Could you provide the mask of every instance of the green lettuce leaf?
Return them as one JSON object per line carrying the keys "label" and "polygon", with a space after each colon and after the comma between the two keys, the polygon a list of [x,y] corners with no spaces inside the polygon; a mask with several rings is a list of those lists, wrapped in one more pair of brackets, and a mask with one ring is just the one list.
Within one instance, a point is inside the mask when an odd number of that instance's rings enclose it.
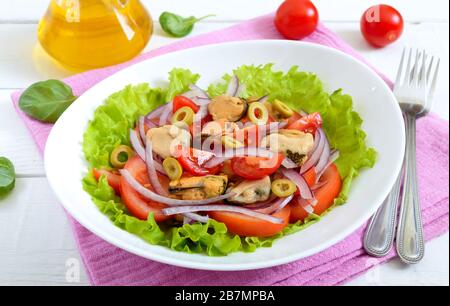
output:
{"label": "green lettuce leaf", "polygon": [[[243,97],[269,95],[269,100],[280,99],[295,109],[310,112],[320,112],[324,120],[324,129],[333,148],[340,150],[341,154],[336,163],[344,181],[341,193],[330,209],[345,202],[353,179],[358,175],[361,168],[374,166],[377,152],[367,146],[360,116],[353,109],[351,97],[338,90],[330,95],[324,90],[323,85],[315,74],[299,71],[297,67],[293,67],[286,73],[274,70],[272,64],[260,66],[242,66],[233,71],[245,85]],[[274,241],[283,236],[299,231],[320,220],[320,216],[312,215],[302,222],[290,224],[280,233],[271,237],[239,237],[228,232],[225,225],[212,219],[206,224],[197,223],[181,225],[171,222],[157,224],[151,213],[146,221],[131,216],[104,176],[98,182],[89,171],[83,180],[84,189],[91,195],[94,203],[116,226],[133,234],[150,243],[189,253],[202,253],[211,256],[223,256],[236,251],[252,252],[261,247],[271,247]],[[109,155],[117,145],[124,144],[129,145],[129,129],[133,127],[138,117],[173,99],[174,96],[187,90],[189,85],[196,82],[200,76],[184,69],[176,68],[169,73],[169,82],[165,88],[152,88],[147,84],[128,86],[122,90],[113,94],[97,109],[84,134],[83,149],[90,168],[110,168]],[[231,75],[224,75],[223,82],[209,85],[208,93],[213,97],[225,93]]]}

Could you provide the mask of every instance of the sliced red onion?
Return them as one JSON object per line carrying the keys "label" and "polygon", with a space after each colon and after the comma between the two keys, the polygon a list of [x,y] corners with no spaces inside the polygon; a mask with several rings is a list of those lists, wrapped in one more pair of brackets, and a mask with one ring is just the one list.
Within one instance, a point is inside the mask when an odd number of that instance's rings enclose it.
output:
{"label": "sliced red onion", "polygon": [[241,148],[233,149],[228,149],[224,151],[223,155],[219,157],[228,157],[247,156],[253,156],[270,158],[272,157],[274,153],[268,149],[255,147],[245,147]]}
{"label": "sliced red onion", "polygon": [[317,203],[317,200],[314,199],[312,200],[299,199],[298,201],[298,205],[299,205],[309,214],[313,214],[314,212],[314,207]]}
{"label": "sliced red onion", "polygon": [[145,117],[150,120],[156,118],[160,116],[164,110],[166,106],[166,104],[164,104],[160,106],[146,115]]}
{"label": "sliced red onion", "polygon": [[329,166],[333,163],[338,159],[340,154],[339,151],[335,150],[333,150],[329,158],[329,160],[325,167],[324,167],[322,171],[318,172],[318,173],[316,176],[316,183],[318,183],[320,179]]}
{"label": "sliced red onion", "polygon": [[278,127],[280,129],[282,129],[287,126],[288,122],[286,121],[281,121],[283,122],[279,122]]}
{"label": "sliced red onion", "polygon": [[215,156],[210,160],[203,165],[207,168],[212,168],[223,163],[224,162],[229,159],[231,159],[232,158],[224,157],[219,157]]}
{"label": "sliced red onion", "polygon": [[308,214],[310,214],[314,213],[314,209],[311,205],[307,205],[303,207]]}
{"label": "sliced red onion", "polygon": [[323,182],[318,182],[314,185],[311,188],[312,191],[314,192],[318,190],[322,187],[327,184],[327,181],[321,181]]}
{"label": "sliced red onion", "polygon": [[173,106],[172,102],[166,104],[165,108],[162,113],[159,122],[159,126],[162,126],[166,124],[169,118],[172,114],[173,110]]}
{"label": "sliced red onion", "polygon": [[306,199],[312,199],[314,198],[313,194],[304,178],[297,172],[293,170],[283,169],[281,169],[282,174],[292,181],[293,181],[295,185],[299,188],[301,198]]}
{"label": "sliced red onion", "polygon": [[236,97],[241,97],[246,90],[246,85],[244,84],[239,84],[238,88],[235,94]]}
{"label": "sliced red onion", "polygon": [[218,165],[234,157],[245,156],[253,156],[264,157],[268,158],[272,157],[274,153],[267,149],[255,147],[246,147],[242,148],[234,149],[229,149],[225,150],[222,154],[218,154],[210,160],[203,166],[210,168]]}
{"label": "sliced red onion", "polygon": [[158,127],[156,123],[155,122],[144,117],[144,125],[145,125],[149,128],[153,128]]}
{"label": "sliced red onion", "polygon": [[318,173],[322,173],[323,169],[324,170],[328,163],[330,159],[330,153],[331,151],[329,143],[325,135],[322,130],[322,135],[325,139],[325,144],[318,162],[317,163],[315,167],[316,167],[317,174]]}
{"label": "sliced red onion", "polygon": [[193,100],[198,106],[205,106],[209,105],[212,100],[208,98],[197,97],[197,98]]}
{"label": "sliced red onion", "polygon": [[309,170],[316,165],[320,158],[325,145],[326,137],[321,129],[318,129],[315,134],[315,143],[313,148],[307,160],[303,165],[300,170],[300,174],[304,174],[305,173]]}
{"label": "sliced red onion", "polygon": [[290,158],[286,157],[285,157],[282,162],[282,166],[283,166],[288,169],[290,169],[297,168],[298,166],[297,164],[293,162]]}
{"label": "sliced red onion", "polygon": [[189,85],[190,90],[182,94],[184,96],[190,99],[195,103],[200,106],[204,105],[208,105],[211,101],[209,96],[208,95],[204,90],[197,86],[193,84]]}
{"label": "sliced red onion", "polygon": [[284,220],[262,213],[258,212],[238,206],[228,205],[205,205],[197,206],[192,205],[188,206],[184,206],[172,207],[162,209],[162,213],[166,215],[172,215],[182,213],[192,212],[207,211],[225,211],[239,213],[273,223],[278,224],[282,224]]}
{"label": "sliced red onion", "polygon": [[279,211],[285,207],[292,199],[295,196],[291,195],[285,198],[280,198],[278,199],[269,206],[264,208],[255,209],[254,211],[255,211],[267,214],[271,214]]}
{"label": "sliced red onion", "polygon": [[231,96],[235,96],[238,90],[239,86],[239,79],[236,77],[238,76],[233,75],[229,83],[226,93],[226,95]]}
{"label": "sliced red onion", "polygon": [[155,160],[154,161],[154,166],[156,170],[157,171],[161,173],[162,174],[166,175],[166,173],[161,163]]}
{"label": "sliced red onion", "polygon": [[190,218],[185,215],[187,214],[183,214],[183,225],[188,224],[192,224],[193,222],[194,221]]}
{"label": "sliced red onion", "polygon": [[162,196],[148,189],[143,186],[125,169],[119,170],[121,174],[134,190],[144,197],[151,200],[168,205],[172,206],[189,205],[204,205],[218,202],[233,196],[236,194],[232,192],[223,195],[207,199],[201,200],[182,200],[174,199]]}
{"label": "sliced red onion", "polygon": [[142,160],[145,160],[145,149],[141,142],[137,133],[135,130],[136,129],[130,129],[130,134],[129,136],[131,145],[138,155]]}
{"label": "sliced red onion", "polygon": [[144,145],[146,142],[145,125],[145,118],[146,117],[142,116],[140,118],[139,116],[138,123],[139,133],[141,140],[141,141]]}
{"label": "sliced red onion", "polygon": [[245,207],[251,209],[256,209],[265,208],[271,205],[278,197],[276,196],[272,193],[269,198],[266,201],[262,201],[249,204],[246,204]]}
{"label": "sliced red onion", "polygon": [[156,172],[155,165],[153,158],[152,143],[151,141],[147,141],[146,146],[145,153],[146,151],[145,160],[147,167],[148,176],[151,184],[157,194],[167,196],[168,192],[163,188],[159,180]]}
{"label": "sliced red onion", "polygon": [[201,120],[208,116],[209,113],[208,110],[207,106],[201,106],[199,110],[196,114],[197,117],[198,115]]}
{"label": "sliced red onion", "polygon": [[[209,219],[209,217],[208,216],[204,216],[194,213],[188,212],[183,214],[184,217],[183,224],[190,223],[192,222],[190,221],[197,221],[201,223],[207,223]],[[187,219],[189,220],[186,220]]]}
{"label": "sliced red onion", "polygon": [[267,102],[269,97],[269,95],[265,95],[263,96],[257,100],[258,102],[263,103]]}

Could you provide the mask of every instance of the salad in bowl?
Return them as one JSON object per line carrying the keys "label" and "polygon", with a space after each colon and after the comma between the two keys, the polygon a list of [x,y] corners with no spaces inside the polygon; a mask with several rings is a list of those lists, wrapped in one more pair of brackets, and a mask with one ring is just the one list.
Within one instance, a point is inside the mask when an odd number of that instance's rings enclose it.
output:
{"label": "salad in bowl", "polygon": [[316,222],[330,209],[345,202],[352,181],[363,167],[373,167],[376,157],[375,151],[367,147],[360,117],[352,108],[352,99],[339,90],[328,95],[317,76],[294,67],[285,73],[274,70],[271,64],[260,66],[241,66],[223,77],[223,81],[203,89],[196,85],[200,76],[188,70],[177,68],[170,71],[168,87],[152,88],[147,84],[130,86],[112,95],[97,109],[84,134],[83,148],[90,170],[83,182],[84,187],[100,210],[117,226],[138,236],[150,243],[165,246],[178,251],[202,253],[212,256],[226,255],[236,251],[253,251],[257,248],[270,246],[275,239],[297,231]]}

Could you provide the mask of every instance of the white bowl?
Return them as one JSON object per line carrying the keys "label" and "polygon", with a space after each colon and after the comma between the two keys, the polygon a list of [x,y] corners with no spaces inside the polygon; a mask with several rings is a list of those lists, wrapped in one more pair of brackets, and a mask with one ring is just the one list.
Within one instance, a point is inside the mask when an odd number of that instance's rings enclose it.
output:
{"label": "white bowl", "polygon": [[[377,209],[389,192],[401,168],[405,139],[403,121],[400,109],[391,91],[381,78],[363,63],[337,50],[319,45],[301,42],[269,40],[225,43],[189,49],[153,58],[128,67],[97,84],[76,100],[55,124],[48,139],[45,152],[45,169],[51,186],[67,211],[80,223],[95,234],[112,244],[125,250],[143,257],[165,263],[190,268],[213,270],[242,270],[263,268],[283,264],[312,255],[337,243],[361,226]],[[222,257],[211,257],[174,251],[168,248],[149,244],[135,236],[114,226],[107,217],[100,212],[91,200],[90,195],[83,190],[81,181],[88,169],[82,150],[83,133],[96,108],[111,94],[130,84],[145,82],[157,86],[166,81],[168,73],[174,67],[188,68],[201,75],[199,85],[205,87],[210,83],[218,81],[222,75],[241,65],[275,63],[275,68],[287,71],[292,65],[298,65],[303,70],[316,73],[330,92],[340,88],[353,97],[355,110],[363,117],[368,144],[380,153],[375,168],[363,170],[352,186],[348,202],[344,205],[335,209],[319,222],[298,233],[286,236],[276,241],[271,248],[259,248],[253,253],[235,253]]]}

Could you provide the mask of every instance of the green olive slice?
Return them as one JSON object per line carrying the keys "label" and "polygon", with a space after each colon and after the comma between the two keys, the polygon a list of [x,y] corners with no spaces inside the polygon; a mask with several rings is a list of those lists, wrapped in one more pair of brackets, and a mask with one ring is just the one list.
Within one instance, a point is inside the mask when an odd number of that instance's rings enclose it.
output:
{"label": "green olive slice", "polygon": [[172,124],[183,123],[187,124],[188,126],[192,124],[194,120],[194,117],[195,113],[190,107],[186,106],[182,107],[176,111],[173,115],[171,119]]}
{"label": "green olive slice", "polygon": [[278,179],[273,181],[271,185],[271,189],[274,194],[279,197],[287,197],[295,193],[297,189],[296,185],[291,181],[287,179]]}
{"label": "green olive slice", "polygon": [[267,123],[269,115],[267,108],[261,103],[259,102],[254,102],[250,104],[249,105],[247,115],[248,115],[248,119],[252,122],[258,125],[265,124]]}
{"label": "green olive slice", "polygon": [[221,139],[222,143],[226,149],[231,149],[244,147],[244,144],[241,142],[232,137],[225,135],[221,137]]}
{"label": "green olive slice", "polygon": [[171,157],[167,157],[163,162],[163,167],[166,173],[170,180],[174,181],[180,179],[183,173],[183,171],[182,167],[178,161],[175,158]]}
{"label": "green olive slice", "polygon": [[110,159],[111,164],[116,168],[123,168],[128,160],[129,159],[135,155],[134,151],[128,146],[124,145],[119,145],[111,152]]}
{"label": "green olive slice", "polygon": [[279,113],[281,117],[286,118],[287,118],[291,117],[294,113],[294,111],[288,106],[284,103],[277,99],[272,102],[273,109]]}

